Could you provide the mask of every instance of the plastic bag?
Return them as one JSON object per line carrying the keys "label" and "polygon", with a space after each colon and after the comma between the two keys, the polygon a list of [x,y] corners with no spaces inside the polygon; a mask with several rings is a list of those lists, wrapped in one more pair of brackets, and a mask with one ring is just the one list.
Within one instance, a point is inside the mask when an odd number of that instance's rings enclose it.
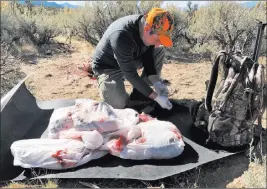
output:
{"label": "plastic bag", "polygon": [[77,140],[67,139],[28,139],[26,140],[20,140],[12,143],[11,147],[11,151],[14,157],[14,162],[12,163],[16,166],[20,166],[26,168],[32,168],[36,167],[43,168],[58,170],[66,169],[76,167],[84,164],[94,159],[97,159],[107,154],[109,152],[97,150],[91,150],[85,147],[83,142]]}
{"label": "plastic bag", "polygon": [[177,127],[170,122],[162,121],[155,119],[140,123],[132,127],[126,132],[120,132],[109,134],[109,137],[118,135],[116,139],[111,137],[109,141],[103,145],[102,145],[100,149],[107,150],[113,155],[117,156],[124,159],[133,159],[137,160],[150,159],[169,159],[178,156],[183,152],[185,144],[181,134]]}
{"label": "plastic bag", "polygon": [[115,109],[111,106],[104,102],[90,101],[91,100],[81,99],[77,100],[75,106],[80,111],[75,112],[73,115],[74,126],[76,130],[83,131],[89,131],[96,130],[101,133],[116,131],[123,128],[128,127],[135,125],[139,122],[138,112],[132,109]]}
{"label": "plastic bag", "polygon": [[74,124],[72,116],[77,109],[76,108],[75,106],[71,106],[69,107],[65,107],[59,108],[55,110],[54,111],[51,116],[48,127],[48,138],[57,139],[59,136],[59,132],[65,130],[67,130],[74,127]]}
{"label": "plastic bag", "polygon": [[55,110],[52,115],[48,127],[48,139],[31,139],[16,141],[11,146],[11,150],[14,157],[14,165],[26,168],[37,167],[51,169],[66,169],[76,167],[84,164],[94,159],[97,159],[109,153],[124,159],[133,159],[137,160],[148,159],[169,159],[180,155],[183,151],[185,145],[181,134],[177,127],[170,122],[158,120],[144,113],[140,114],[132,109],[115,109],[105,103],[87,99],[78,99],[74,106],[61,108]]}
{"label": "plastic bag", "polygon": [[78,131],[91,131],[96,130],[100,133],[112,132],[123,128],[128,127],[135,125],[139,122],[139,113],[132,109],[115,109],[111,106],[103,102],[100,102],[88,99],[77,99],[75,105],[70,107],[65,107],[57,109],[54,111],[50,119],[48,127],[48,138],[52,138],[55,139],[59,138],[59,132],[73,128]]}
{"label": "plastic bag", "polygon": [[72,129],[61,131],[59,134],[59,139],[69,139],[78,140],[83,142],[85,147],[89,149],[96,149],[100,147],[103,143],[103,138],[101,134],[97,131],[96,130],[92,131],[77,131],[73,128],[70,128]]}

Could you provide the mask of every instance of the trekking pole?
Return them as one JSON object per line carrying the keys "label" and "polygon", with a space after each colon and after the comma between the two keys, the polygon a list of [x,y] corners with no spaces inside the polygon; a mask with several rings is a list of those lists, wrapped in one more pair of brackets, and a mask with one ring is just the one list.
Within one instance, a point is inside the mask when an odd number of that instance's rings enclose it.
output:
{"label": "trekking pole", "polygon": [[141,9],[141,4],[142,2],[141,1],[137,1],[136,4],[138,11],[139,14],[144,14],[144,12],[142,8]]}
{"label": "trekking pole", "polygon": [[257,35],[256,39],[253,53],[252,58],[253,61],[256,62],[257,62],[260,54],[262,39],[264,32],[265,27],[267,24],[267,23],[262,23],[261,21],[257,20],[258,22],[258,28]]}
{"label": "trekking pole", "polygon": [[[262,41],[263,36],[265,27],[267,24],[267,23],[263,23],[260,21],[256,19],[256,20],[258,23],[258,28],[257,35],[256,39],[253,53],[252,58],[252,59],[256,65],[258,62],[258,61],[260,53]],[[257,133],[259,132],[260,141],[259,146],[260,144],[260,151],[262,154],[262,116],[261,113],[258,117],[258,121],[257,130],[256,128]],[[267,71],[267,66],[266,69]],[[260,158],[262,158],[261,156]]]}

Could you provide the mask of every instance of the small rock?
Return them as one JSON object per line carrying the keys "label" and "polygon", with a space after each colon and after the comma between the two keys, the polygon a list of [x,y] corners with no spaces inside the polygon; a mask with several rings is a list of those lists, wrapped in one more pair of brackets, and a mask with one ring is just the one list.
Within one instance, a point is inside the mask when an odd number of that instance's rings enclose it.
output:
{"label": "small rock", "polygon": [[47,78],[48,77],[52,77],[52,74],[47,74],[45,77]]}
{"label": "small rock", "polygon": [[50,50],[48,50],[44,53],[47,55],[52,55],[52,51]]}

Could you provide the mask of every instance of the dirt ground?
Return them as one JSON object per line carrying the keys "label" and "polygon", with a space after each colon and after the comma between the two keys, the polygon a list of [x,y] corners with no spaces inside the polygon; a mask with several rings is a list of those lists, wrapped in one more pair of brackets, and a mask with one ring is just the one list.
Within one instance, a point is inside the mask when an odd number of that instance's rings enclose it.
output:
{"label": "dirt ground", "polygon": [[[26,61],[22,64],[21,69],[26,75],[31,75],[26,84],[28,88],[38,100],[47,100],[63,98],[68,98],[72,99],[81,98],[88,98],[100,100],[96,81],[88,78],[79,68],[88,61],[88,57],[92,54],[94,50],[90,45],[77,41],[73,41],[71,45],[73,51],[69,53],[65,53],[57,55],[53,55],[52,49],[52,55],[44,58],[37,59],[35,64]],[[243,154],[238,154],[231,157],[212,162],[192,170],[167,178],[156,181],[150,182],[132,180],[96,179],[68,180],[61,180],[59,186],[62,187],[85,187],[78,182],[81,181],[94,183],[98,186],[103,187],[154,187],[159,186],[163,183],[164,187],[179,187],[224,188],[228,186],[240,188],[244,186],[241,181],[230,184],[234,179],[239,177],[249,168],[249,159]],[[205,81],[209,79],[211,64],[210,62],[190,63],[186,63],[178,62],[174,60],[170,60],[164,65],[162,74],[163,78],[168,79],[171,83],[170,88],[171,98],[180,100],[183,99],[186,101],[190,99],[200,100],[205,97]],[[131,90],[130,84],[126,82],[127,91]],[[266,114],[263,121],[266,126]],[[58,41],[64,40],[59,37]]]}
{"label": "dirt ground", "polygon": [[[37,64],[22,65],[22,71],[31,75],[26,84],[39,100],[47,100],[61,98],[85,98],[100,99],[99,97],[97,85],[96,81],[90,79],[84,75],[79,67],[83,68],[83,63],[87,63],[89,55],[91,55],[94,50],[89,47],[83,47],[89,50],[88,51],[76,49],[76,51],[70,54],[66,54],[44,59],[40,59]],[[171,83],[170,90],[171,98],[180,99],[193,99],[200,100],[205,94],[205,87],[204,83],[209,77],[209,72],[212,65],[208,62],[204,62],[197,64],[190,63],[178,64],[174,61],[170,61],[173,63],[164,64],[162,76],[172,82]],[[127,92],[131,90],[130,84],[126,81],[126,86]]]}

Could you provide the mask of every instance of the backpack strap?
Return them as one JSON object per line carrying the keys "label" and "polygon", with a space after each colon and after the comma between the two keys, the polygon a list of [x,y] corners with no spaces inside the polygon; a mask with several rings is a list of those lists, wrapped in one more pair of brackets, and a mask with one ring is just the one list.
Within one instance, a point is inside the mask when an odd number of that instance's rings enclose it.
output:
{"label": "backpack strap", "polygon": [[[226,57],[227,53],[224,51],[220,51],[218,56],[217,54],[211,71],[210,78],[207,90],[205,101],[205,109],[209,111],[207,112],[211,112],[212,111],[212,107],[211,102],[212,104],[212,99],[215,88],[217,82],[219,67],[219,63],[225,64]],[[223,66],[225,66],[224,64]],[[224,76],[225,78],[225,75]]]}
{"label": "backpack strap", "polygon": [[[258,124],[255,128],[255,134],[256,136],[260,135],[263,128],[262,125],[262,116],[264,112],[266,107],[265,96],[266,89],[264,88],[266,87],[265,80],[265,67],[261,64],[260,63],[257,67],[257,69],[254,77],[255,81],[255,90],[257,90],[259,97],[257,98],[261,101],[259,101],[259,104],[255,104],[260,106],[256,109],[260,110],[258,112],[258,116],[257,118]],[[254,106],[253,108],[255,108]]]}

